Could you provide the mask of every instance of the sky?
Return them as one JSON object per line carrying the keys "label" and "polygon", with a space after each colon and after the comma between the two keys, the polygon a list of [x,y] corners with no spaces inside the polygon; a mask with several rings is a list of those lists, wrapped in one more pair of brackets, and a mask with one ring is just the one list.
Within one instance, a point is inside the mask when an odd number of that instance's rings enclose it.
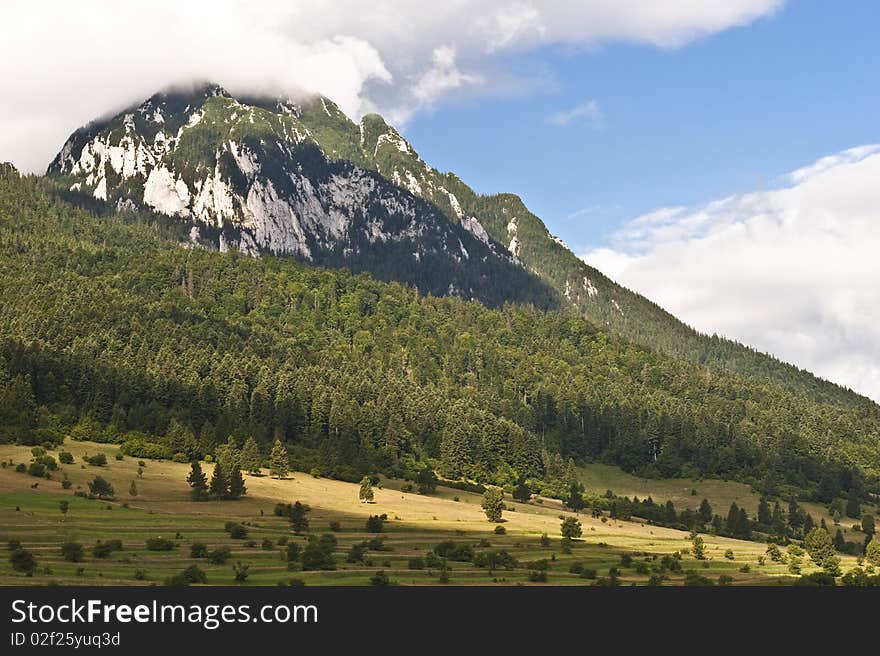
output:
{"label": "sky", "polygon": [[479,192],[516,192],[578,255],[623,284],[651,298],[696,328],[740,340],[880,400],[880,266],[874,264],[880,245],[880,84],[880,4],[866,1],[772,0],[450,0],[443,3],[396,0],[292,0],[123,3],[98,0],[87,5],[49,0],[7,6],[0,28],[0,155],[27,172],[42,172],[71,131],[94,117],[117,110],[170,84],[198,79],[215,81],[234,91],[328,95],[352,118],[377,110],[397,125],[429,164],[454,171]]}

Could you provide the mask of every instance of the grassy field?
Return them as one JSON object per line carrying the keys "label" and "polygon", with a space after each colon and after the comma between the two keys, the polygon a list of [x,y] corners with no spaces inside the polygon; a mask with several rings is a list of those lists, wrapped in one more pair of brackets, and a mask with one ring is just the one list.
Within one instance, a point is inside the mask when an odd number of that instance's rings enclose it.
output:
{"label": "grassy field", "polygon": [[[443,539],[470,545],[478,552],[504,549],[520,561],[517,569],[489,571],[466,562],[449,562],[449,585],[537,583],[533,573],[546,561],[547,585],[581,585],[595,582],[568,571],[575,562],[606,577],[613,566],[619,568],[621,584],[645,584],[663,557],[682,551],[682,572],[666,572],[666,584],[682,584],[689,569],[716,581],[720,575],[731,576],[733,584],[770,585],[790,581],[785,565],[770,562],[758,564],[766,545],[705,535],[707,560],[697,561],[688,552],[691,545],[688,533],[649,525],[579,515],[584,536],[565,554],[560,543],[560,515],[572,515],[551,499],[526,504],[506,501],[512,509],[504,513],[505,535],[496,535],[480,507],[481,495],[441,488],[436,495],[425,496],[400,491],[400,481],[386,481],[370,505],[358,501],[358,485],[293,472],[285,481],[262,476],[246,476],[248,496],[236,501],[193,502],[185,482],[190,465],[149,460],[138,478],[138,458],[115,459],[116,446],[67,441],[62,449],[74,454],[75,464],[61,466],[51,480],[33,478],[8,466],[0,470],[0,584],[158,584],[195,562],[206,572],[209,584],[233,584],[235,562],[249,565],[248,585],[275,585],[297,579],[308,585],[366,585],[375,573],[383,570],[394,584],[441,584],[439,569],[409,569],[409,560],[424,555]],[[310,534],[331,533],[330,523],[337,522],[336,571],[300,571],[282,558],[284,539],[305,545],[306,537],[292,535],[287,520],[273,515],[274,504],[299,500],[309,505]],[[742,485],[720,482],[650,481],[654,500],[672,499],[680,509],[707,496],[720,507],[734,499],[752,499]],[[590,488],[648,496],[636,478],[596,464],[582,471]],[[32,578],[12,571],[5,545],[13,538],[35,554],[40,568]],[[113,483],[118,498],[111,502],[74,497],[98,473]],[[203,559],[190,559],[190,545],[195,542],[232,549],[232,557],[225,565],[212,565]],[[380,537],[385,549],[368,551],[365,563],[346,563],[346,555],[353,544]],[[66,540],[81,542],[86,549],[86,558],[80,563],[65,562],[58,548]],[[93,558],[91,548],[97,540],[121,539],[124,548],[105,559]],[[31,460],[29,448],[0,444],[0,460],[17,464]],[[171,539],[176,545],[172,552],[147,551],[144,541],[156,537]],[[366,517],[383,513],[389,517],[382,534],[365,532]],[[248,538],[232,540],[223,528],[227,520],[247,525]],[[102,468],[84,464],[83,456],[105,451],[109,463]],[[63,499],[70,503],[69,513],[62,514],[58,506]],[[67,491],[61,487],[62,474],[73,483]],[[844,571],[855,564],[855,559],[843,557]],[[134,479],[138,495],[127,494]],[[621,556],[633,561],[622,568]],[[696,498],[690,495],[691,486],[699,490]],[[808,559],[804,571],[812,571]]]}
{"label": "grassy field", "polygon": [[[696,510],[704,497],[709,500],[714,512],[725,517],[732,503],[745,508],[751,517],[756,515],[760,496],[746,484],[718,479],[649,479],[637,477],[613,466],[601,464],[590,464],[578,468],[578,475],[588,494],[601,495],[608,489],[620,496],[645,498],[651,496],[655,502],[664,503],[671,500],[678,511],[686,509]],[[843,530],[845,539],[861,543],[864,539],[864,534],[853,530],[853,525],[858,524],[857,520],[845,517],[839,527],[834,526],[832,517],[825,506],[817,503],[799,502],[800,506],[812,516],[817,526],[823,518],[832,533],[838,528]],[[783,503],[783,510],[787,512],[787,504]]]}

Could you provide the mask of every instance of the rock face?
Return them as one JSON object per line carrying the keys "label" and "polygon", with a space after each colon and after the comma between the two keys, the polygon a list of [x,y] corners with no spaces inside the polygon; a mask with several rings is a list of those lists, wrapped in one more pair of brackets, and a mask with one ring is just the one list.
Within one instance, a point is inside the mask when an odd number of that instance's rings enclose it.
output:
{"label": "rock face", "polygon": [[[509,300],[533,302],[542,307],[553,305],[555,295],[501,244],[491,239],[476,218],[450,219],[441,209],[416,193],[417,182],[388,180],[377,172],[333,153],[312,134],[347,118],[327,99],[317,98],[300,105],[292,102],[236,99],[214,84],[188,93],[160,93],[110,119],[85,126],[72,134],[50,165],[47,174],[60,180],[69,190],[114,204],[118,210],[145,209],[195,224],[195,241],[225,250],[233,247],[254,256],[266,253],[295,256],[311,263],[371,272],[379,278],[414,283],[422,292],[475,298],[494,306]],[[383,135],[380,140],[402,150],[409,147],[401,138]]]}

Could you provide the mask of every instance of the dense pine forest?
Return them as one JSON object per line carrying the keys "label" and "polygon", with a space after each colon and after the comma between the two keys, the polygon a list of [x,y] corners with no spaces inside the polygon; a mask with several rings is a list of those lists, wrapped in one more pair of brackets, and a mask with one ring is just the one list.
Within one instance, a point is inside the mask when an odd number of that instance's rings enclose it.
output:
{"label": "dense pine forest", "polygon": [[880,408],[866,400],[855,403],[821,399],[782,380],[726,372],[640,346],[564,310],[544,312],[524,304],[491,309],[472,301],[421,295],[416,289],[341,270],[314,268],[287,258],[255,258],[191,247],[187,223],[143,212],[102,215],[67,201],[50,180],[5,173],[0,180],[0,440],[28,444],[57,443],[65,437],[119,443],[126,454],[187,460],[212,453],[219,444],[254,437],[267,453],[276,436],[288,447],[295,468],[353,481],[370,472],[413,478],[427,466],[450,478],[505,484],[524,482],[536,491],[554,492],[567,462],[604,461],[647,477],[712,476],[743,480],[770,497],[824,500],[880,494]]}

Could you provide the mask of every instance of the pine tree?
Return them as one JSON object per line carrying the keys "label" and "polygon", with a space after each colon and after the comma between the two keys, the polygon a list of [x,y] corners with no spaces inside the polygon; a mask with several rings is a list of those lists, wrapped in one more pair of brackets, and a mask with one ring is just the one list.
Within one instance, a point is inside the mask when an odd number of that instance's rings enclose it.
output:
{"label": "pine tree", "polygon": [[485,491],[483,498],[482,506],[489,522],[501,522],[504,507],[503,498],[503,492],[497,488],[490,488]]}
{"label": "pine tree", "polygon": [[294,533],[299,534],[308,530],[309,522],[307,514],[310,510],[309,506],[298,501],[296,501],[290,508],[288,512],[288,518]]}
{"label": "pine tree", "polygon": [[759,501],[757,518],[759,523],[765,526],[769,526],[772,525],[773,518],[771,509],[766,499],[762,496]]}
{"label": "pine tree", "polygon": [[372,487],[372,482],[369,476],[364,476],[360,484],[359,499],[364,501],[366,503],[372,502],[374,498],[374,495]]}
{"label": "pine tree", "polygon": [[239,463],[235,462],[232,467],[229,482],[229,488],[228,497],[231,499],[237,499],[246,494],[246,487]]}
{"label": "pine tree", "polygon": [[259,474],[262,463],[258,445],[253,437],[248,437],[242,448],[240,457],[242,469],[250,474]]}
{"label": "pine tree", "polygon": [[198,461],[192,461],[191,470],[186,480],[192,489],[192,498],[197,501],[204,500],[207,495],[208,487],[206,475],[203,472]]}
{"label": "pine tree", "polygon": [[270,476],[281,479],[285,478],[289,472],[289,457],[286,449],[282,444],[280,440],[276,439],[273,445],[270,458]]}
{"label": "pine tree", "polygon": [[710,522],[712,519],[713,514],[711,506],[707,499],[704,498],[701,503],[698,510],[699,517],[702,524],[704,525]]}
{"label": "pine tree", "polygon": [[210,496],[216,499],[221,499],[226,497],[228,493],[228,482],[221,462],[218,461],[215,465],[210,483],[209,490]]}
{"label": "pine tree", "polygon": [[134,480],[132,480],[129,489],[129,495],[133,497],[138,495],[138,490],[136,484]]}
{"label": "pine tree", "polygon": [[875,534],[867,546],[865,552],[866,560],[873,565],[880,566],[880,535]]}

